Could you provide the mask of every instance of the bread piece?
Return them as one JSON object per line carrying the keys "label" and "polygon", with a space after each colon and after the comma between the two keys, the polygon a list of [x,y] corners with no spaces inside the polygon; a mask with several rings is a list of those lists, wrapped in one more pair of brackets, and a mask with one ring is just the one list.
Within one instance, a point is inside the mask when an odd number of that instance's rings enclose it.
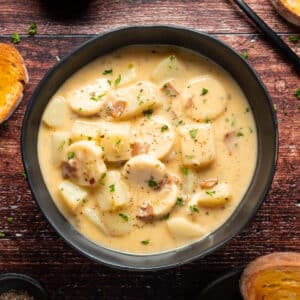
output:
{"label": "bread piece", "polygon": [[17,49],[11,45],[0,43],[0,124],[6,120],[10,116],[21,100],[23,96],[24,85],[28,82],[28,76],[24,61]]}
{"label": "bread piece", "polygon": [[275,253],[263,256],[258,258],[249,264],[245,269],[242,275],[240,284],[241,292],[245,300],[280,300],[289,299],[300,300],[300,253],[292,252],[275,252]]}
{"label": "bread piece", "polygon": [[300,26],[300,2],[297,0],[271,0],[271,1],[278,13],[288,21],[293,24],[299,26]]}

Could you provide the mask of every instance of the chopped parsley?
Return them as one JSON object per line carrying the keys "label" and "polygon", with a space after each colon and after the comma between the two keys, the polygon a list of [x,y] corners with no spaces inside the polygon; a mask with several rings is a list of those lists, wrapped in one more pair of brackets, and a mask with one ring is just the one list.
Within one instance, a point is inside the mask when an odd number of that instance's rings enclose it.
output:
{"label": "chopped parsley", "polygon": [[178,120],[176,124],[174,125],[177,126],[184,124],[183,123],[183,121],[182,120]]}
{"label": "chopped parsley", "polygon": [[176,205],[181,206],[183,205],[183,198],[182,197],[178,197],[176,201]]}
{"label": "chopped parsley", "polygon": [[22,175],[25,180],[27,180],[27,176],[25,172],[23,172]]}
{"label": "chopped parsley", "polygon": [[217,191],[206,191],[206,195],[207,194],[212,197],[216,192]]}
{"label": "chopped parsley", "polygon": [[30,26],[28,30],[28,35],[33,36],[37,33],[37,24],[35,22],[31,22]]}
{"label": "chopped parsley", "polygon": [[103,173],[99,181],[100,186],[101,185],[104,185],[104,178],[105,178],[107,174],[105,173]]}
{"label": "chopped parsley", "polygon": [[64,139],[60,144],[58,148],[57,149],[58,151],[62,151],[64,146],[66,142]]}
{"label": "chopped parsley", "polygon": [[170,215],[170,213],[167,213],[167,214],[163,216],[163,220],[168,220]]}
{"label": "chopped parsley", "polygon": [[249,58],[249,54],[248,51],[244,51],[242,54],[242,56],[244,59],[248,59]]}
{"label": "chopped parsley", "polygon": [[167,130],[168,130],[169,127],[167,125],[163,125],[161,128],[161,132],[163,132]]}
{"label": "chopped parsley", "polygon": [[190,133],[191,138],[195,139],[197,135],[198,131],[198,129],[193,129],[189,131],[189,135]]}
{"label": "chopped parsley", "polygon": [[245,135],[240,131],[238,132],[237,132],[236,136],[239,137],[241,137]]}
{"label": "chopped parsley", "polygon": [[202,88],[201,96],[203,96],[207,94],[208,93],[208,89],[204,88]]}
{"label": "chopped parsley", "polygon": [[159,185],[158,184],[154,179],[152,176],[148,182],[148,186],[151,188],[155,188]]}
{"label": "chopped parsley", "polygon": [[300,88],[299,88],[295,90],[294,94],[299,101],[300,99]]}
{"label": "chopped parsley", "polygon": [[6,235],[3,231],[0,231],[0,238],[4,238]]}
{"label": "chopped parsley", "polygon": [[185,155],[187,159],[194,159],[195,157],[195,155]]}
{"label": "chopped parsley", "polygon": [[295,44],[298,43],[299,39],[299,37],[295,35],[290,35],[288,39],[290,40],[288,41]]}
{"label": "chopped parsley", "polygon": [[114,144],[119,145],[120,144],[122,140],[121,139],[117,139],[116,143]]}
{"label": "chopped parsley", "polygon": [[144,240],[140,242],[142,243],[140,244],[147,245],[151,242],[148,240]]}
{"label": "chopped parsley", "polygon": [[211,119],[210,121],[209,117],[206,117],[205,119],[205,123],[211,123]]}
{"label": "chopped parsley", "polygon": [[111,85],[112,83],[112,81],[111,80],[107,80],[108,84]]}
{"label": "chopped parsley", "polygon": [[111,184],[109,187],[110,192],[115,192],[115,184]]}
{"label": "chopped parsley", "polygon": [[245,110],[245,114],[246,113],[250,112],[250,110],[248,106]]}
{"label": "chopped parsley", "polygon": [[121,75],[120,73],[116,79],[115,78],[114,85],[117,86],[120,84],[121,80]]}
{"label": "chopped parsley", "polygon": [[68,160],[69,160],[75,157],[75,153],[73,152],[68,152],[67,155]]}
{"label": "chopped parsley", "polygon": [[101,98],[106,94],[104,93],[102,94],[100,94],[96,96],[95,94],[94,94],[90,96],[90,100],[96,101],[96,102],[100,100],[101,100]]}
{"label": "chopped parsley", "polygon": [[108,70],[104,70],[102,74],[105,75],[112,74],[113,72],[113,70],[111,69],[106,69]]}
{"label": "chopped parsley", "polygon": [[13,224],[14,218],[13,217],[7,217],[7,222],[11,224],[12,222]]}
{"label": "chopped parsley", "polygon": [[93,137],[89,136],[87,137],[88,141],[91,141],[93,139],[91,138]]}
{"label": "chopped parsley", "polygon": [[143,111],[144,116],[145,116],[149,118],[150,118],[151,114],[152,116],[153,110],[154,109],[150,109]]}
{"label": "chopped parsley", "polygon": [[130,221],[129,220],[129,218],[126,214],[120,213],[119,213],[119,216],[126,222]]}
{"label": "chopped parsley", "polygon": [[20,37],[18,33],[13,33],[11,37],[11,39],[12,43],[17,44],[20,42]]}
{"label": "chopped parsley", "polygon": [[189,208],[192,213],[196,212],[199,213],[199,210],[197,206],[195,205],[190,205]]}
{"label": "chopped parsley", "polygon": [[185,175],[188,175],[189,173],[189,169],[184,166],[181,166],[180,168],[181,172]]}

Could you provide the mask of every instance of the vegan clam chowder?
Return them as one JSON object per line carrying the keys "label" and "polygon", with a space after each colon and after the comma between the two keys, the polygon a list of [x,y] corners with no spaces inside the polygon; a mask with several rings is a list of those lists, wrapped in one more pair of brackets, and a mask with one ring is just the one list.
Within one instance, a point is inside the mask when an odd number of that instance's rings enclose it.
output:
{"label": "vegan clam chowder", "polygon": [[38,146],[39,161],[45,183],[57,207],[75,228],[90,240],[107,248],[130,253],[156,253],[176,248],[203,238],[222,225],[238,205],[249,186],[255,168],[257,152],[257,140],[255,123],[251,109],[243,93],[236,82],[221,68],[208,59],[186,49],[167,46],[129,46],[94,60],[71,76],[59,89],[50,100],[43,115],[39,131]]}

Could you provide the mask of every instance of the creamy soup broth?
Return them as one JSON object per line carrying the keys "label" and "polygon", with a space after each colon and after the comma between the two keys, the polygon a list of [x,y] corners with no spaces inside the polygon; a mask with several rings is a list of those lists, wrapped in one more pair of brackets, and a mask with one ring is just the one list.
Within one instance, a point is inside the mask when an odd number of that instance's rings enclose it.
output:
{"label": "creamy soup broth", "polygon": [[175,47],[161,46],[130,46],[96,59],[72,75],[58,90],[50,101],[44,113],[39,132],[38,145],[39,162],[47,188],[58,208],[74,227],[90,240],[105,247],[131,253],[151,253],[169,250],[205,237],[224,223],[237,207],[248,187],[256,165],[257,145],[256,127],[250,106],[238,85],[224,70],[209,60],[190,51]]}

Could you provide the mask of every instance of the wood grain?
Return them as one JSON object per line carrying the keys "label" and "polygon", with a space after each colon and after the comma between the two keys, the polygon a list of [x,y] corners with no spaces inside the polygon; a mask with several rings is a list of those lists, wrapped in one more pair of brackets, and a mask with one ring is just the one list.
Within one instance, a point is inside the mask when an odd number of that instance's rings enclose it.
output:
{"label": "wood grain", "polygon": [[[300,251],[300,190],[299,186],[300,170],[300,111],[298,107],[300,103],[293,94],[300,85],[299,78],[285,59],[260,35],[254,35],[255,29],[229,1],[176,1],[166,0],[132,1],[90,1],[89,6],[77,13],[71,10],[63,12],[58,9],[50,8],[43,0],[14,0],[8,1],[0,0],[0,42],[10,42],[10,34],[16,31],[24,34],[17,47],[25,58],[31,80],[26,88],[24,100],[8,122],[0,128],[0,231],[4,231],[7,237],[0,239],[0,273],[9,272],[19,272],[28,274],[40,280],[50,292],[52,299],[177,299],[196,298],[198,291],[228,268],[243,265],[260,255],[276,251]],[[90,261],[71,248],[54,232],[41,213],[31,195],[23,175],[19,142],[23,116],[30,97],[35,87],[47,71],[62,57],[98,32],[129,24],[147,24],[162,23],[184,25],[213,33],[240,52],[249,51],[249,61],[264,82],[278,110],[278,116],[280,140],[277,171],[269,195],[253,220],[238,236],[211,256],[171,270],[152,272],[137,272],[117,271]],[[283,38],[287,41],[288,35],[299,30],[283,22],[275,13],[267,0],[258,1],[250,0],[247,2],[276,30],[283,33]],[[38,23],[39,35],[33,38],[26,37],[28,26],[32,20]],[[13,223],[7,222],[7,217],[14,217]],[[300,49],[293,45],[298,54]]]}
{"label": "wood grain", "polygon": [[[234,5],[232,0],[213,1],[205,0],[196,1],[192,0],[130,0],[101,0],[97,1],[81,0],[74,1],[66,0],[0,0],[0,34],[11,34],[16,31],[23,34],[27,34],[29,24],[33,21],[37,22],[39,34],[80,34],[91,33],[95,34],[109,29],[127,25],[162,24],[169,24],[187,26],[211,33],[252,33],[257,31],[251,24],[240,10]],[[276,14],[269,0],[248,0],[247,3],[256,11],[258,15],[262,16],[273,29],[279,32],[300,32],[297,28],[282,21],[282,18]],[[22,22],[19,24],[17,16],[22,16]]]}

